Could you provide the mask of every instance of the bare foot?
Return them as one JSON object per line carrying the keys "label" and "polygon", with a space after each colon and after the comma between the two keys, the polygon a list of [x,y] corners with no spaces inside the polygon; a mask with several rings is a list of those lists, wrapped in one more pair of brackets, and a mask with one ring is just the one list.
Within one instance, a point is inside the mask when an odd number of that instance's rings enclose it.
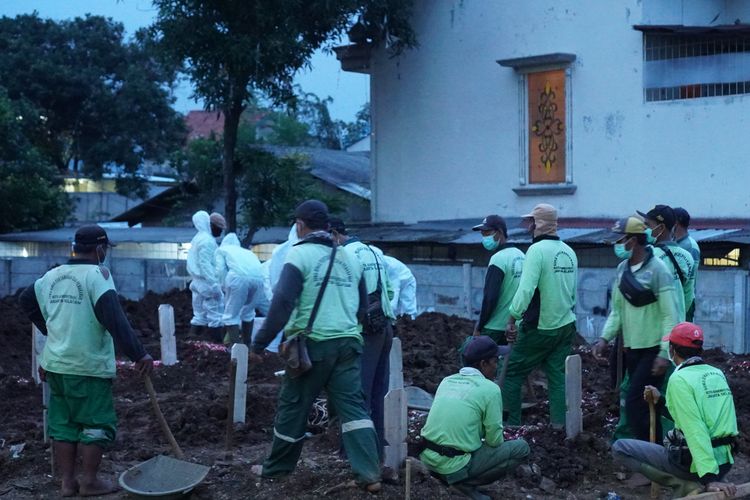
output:
{"label": "bare foot", "polygon": [[90,496],[97,496],[104,495],[115,492],[119,489],[114,483],[102,479],[98,479],[92,483],[80,483],[79,495],[83,497]]}
{"label": "bare foot", "polygon": [[63,480],[61,490],[61,497],[70,497],[74,496],[78,494],[79,487],[78,480],[74,479],[70,482]]}

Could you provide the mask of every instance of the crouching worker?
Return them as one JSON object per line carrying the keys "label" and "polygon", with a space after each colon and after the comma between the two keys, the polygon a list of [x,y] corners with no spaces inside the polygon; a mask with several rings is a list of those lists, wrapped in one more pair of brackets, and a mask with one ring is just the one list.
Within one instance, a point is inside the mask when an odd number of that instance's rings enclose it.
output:
{"label": "crouching worker", "polygon": [[654,386],[646,386],[643,399],[652,400],[675,424],[675,429],[667,434],[663,446],[642,441],[629,439],[617,440],[611,450],[616,461],[660,484],[672,488],[676,497],[681,497],[704,490],[722,492],[731,497],[736,493],[736,486],[722,481],[734,462],[732,453],[738,430],[733,397],[724,375],[720,370],[705,363],[702,358],[703,332],[699,326],[688,322],[681,322],[662,340],[669,341],[669,355],[677,367],[668,382],[666,393],[666,407],[659,391]]}
{"label": "crouching worker", "polygon": [[[109,245],[108,235],[99,225],[83,226],[76,232],[73,247],[73,257],[65,264],[52,269],[21,294],[20,305],[32,321],[47,338],[40,360],[40,377],[49,384],[50,394],[48,428],[50,437],[54,440],[55,461],[62,479],[62,497],[105,495],[116,490],[114,484],[97,477],[104,448],[115,441],[117,419],[113,403],[112,382],[116,372],[113,338],[123,353],[136,363],[136,369],[143,376],[151,371],[153,362],[134,333],[120,304],[109,270],[102,265]],[[80,482],[76,476],[76,464],[79,453],[82,459],[82,472]]]}
{"label": "crouching worker", "polygon": [[504,441],[503,435],[501,390],[494,382],[500,348],[489,336],[472,337],[463,353],[464,367],[456,374],[445,378],[439,386],[425,425],[421,432],[422,443],[425,449],[420,456],[421,461],[433,472],[471,498],[480,499],[489,498],[477,491],[476,486],[489,484],[512,472],[529,454],[528,444],[523,440]]}

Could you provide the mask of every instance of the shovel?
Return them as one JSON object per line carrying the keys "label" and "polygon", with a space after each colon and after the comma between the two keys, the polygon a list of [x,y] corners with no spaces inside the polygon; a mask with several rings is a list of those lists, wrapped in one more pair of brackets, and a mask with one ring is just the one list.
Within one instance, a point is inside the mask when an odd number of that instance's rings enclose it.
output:
{"label": "shovel", "polygon": [[[649,439],[651,443],[656,443],[656,415],[655,406],[652,393],[648,392],[649,418]],[[652,480],[650,493],[651,499],[657,499],[660,497],[661,489],[659,484],[653,481]]]}
{"label": "shovel", "polygon": [[144,380],[154,412],[158,420],[163,433],[172,448],[174,454],[179,460],[184,460],[184,454],[175,439],[163,414],[160,409],[152,382],[149,375],[146,375]]}

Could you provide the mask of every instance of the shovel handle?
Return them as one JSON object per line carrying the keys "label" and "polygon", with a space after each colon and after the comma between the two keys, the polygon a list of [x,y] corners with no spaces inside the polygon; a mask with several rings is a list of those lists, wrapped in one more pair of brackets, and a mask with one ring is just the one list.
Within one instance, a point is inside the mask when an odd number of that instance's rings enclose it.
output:
{"label": "shovel handle", "polygon": [[510,341],[508,344],[510,348],[507,354],[503,358],[503,362],[499,376],[497,384],[502,390],[507,372],[509,359],[512,351],[512,344]]}
{"label": "shovel handle", "polygon": [[144,378],[145,385],[150,398],[151,403],[163,433],[169,442],[177,459],[184,459],[184,454],[175,439],[163,414],[160,409],[152,382],[148,374]]}
{"label": "shovel handle", "polygon": [[[652,395],[648,398],[649,412],[649,439],[651,443],[656,443],[656,415],[655,406]],[[651,486],[650,495],[652,499],[656,499],[660,497],[660,492],[661,490],[659,484],[653,481],[652,480]]]}

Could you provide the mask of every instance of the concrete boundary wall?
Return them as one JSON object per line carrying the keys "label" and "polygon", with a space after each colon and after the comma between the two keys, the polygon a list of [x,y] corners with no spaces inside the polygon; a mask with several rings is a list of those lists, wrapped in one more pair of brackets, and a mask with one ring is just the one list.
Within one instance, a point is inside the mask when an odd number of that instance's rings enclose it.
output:
{"label": "concrete boundary wall", "polygon": [[[748,271],[729,269],[711,270],[701,269],[698,276],[696,322],[705,328],[707,347],[718,347],[736,353],[750,352],[748,340]],[[484,279],[486,268],[468,265],[434,265],[425,263],[408,265],[417,279],[417,299],[419,312],[433,311],[476,319],[481,307]],[[185,288],[189,281],[185,260],[139,259],[112,259],[110,266],[118,292],[127,298],[137,300],[150,290],[160,294],[175,288]],[[591,342],[601,335],[611,300],[611,288],[614,278],[614,269],[596,268],[580,268],[579,274],[578,298],[576,308],[578,332]],[[66,262],[58,257],[0,258],[0,296],[8,295],[31,284],[51,267]]]}
{"label": "concrete boundary wall", "polygon": [[[137,300],[144,296],[148,289],[157,293],[163,293],[175,288],[185,288],[189,280],[186,271],[186,260],[140,259],[121,258],[108,261],[108,266],[112,272],[115,285],[119,293],[129,299]],[[51,268],[65,263],[66,259],[57,257],[0,258],[0,296],[14,294],[18,289],[27,287]]]}

